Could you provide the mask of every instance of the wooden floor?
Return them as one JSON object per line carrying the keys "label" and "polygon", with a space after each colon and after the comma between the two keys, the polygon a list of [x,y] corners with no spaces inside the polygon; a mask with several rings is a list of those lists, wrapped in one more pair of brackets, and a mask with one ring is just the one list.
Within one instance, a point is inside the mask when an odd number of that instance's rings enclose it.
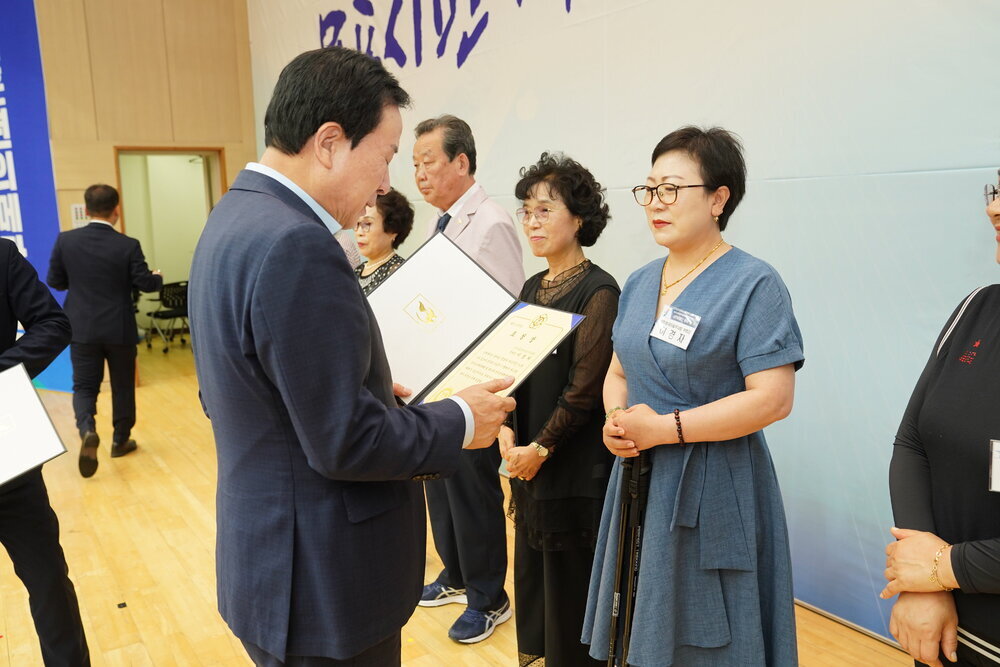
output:
{"label": "wooden floor", "polygon": [[[209,424],[200,411],[191,350],[174,346],[166,356],[158,349],[139,348],[140,386],[137,390],[139,422],[133,433],[141,448],[134,454],[114,461],[107,457],[110,438],[110,402],[106,383],[99,401],[98,430],[104,441],[99,452],[100,466],[94,478],[83,480],[76,470],[78,447],[69,395],[43,391],[43,400],[70,452],[45,465],[44,473],[52,503],[61,521],[61,539],[81,604],[84,623],[94,665],[249,665],[249,660],[216,611],[214,565],[214,494],[216,462]],[[461,610],[456,604],[432,609],[418,608],[403,632],[403,664],[409,667],[517,665],[514,622],[502,624],[490,639],[472,647],[455,644],[445,637],[448,628]],[[802,608],[797,608],[800,664],[808,666],[913,664],[899,651]],[[24,590],[5,555],[0,557],[0,667],[42,665]],[[435,576],[441,564],[429,544],[427,564],[428,578]],[[509,570],[507,591],[514,590]]]}

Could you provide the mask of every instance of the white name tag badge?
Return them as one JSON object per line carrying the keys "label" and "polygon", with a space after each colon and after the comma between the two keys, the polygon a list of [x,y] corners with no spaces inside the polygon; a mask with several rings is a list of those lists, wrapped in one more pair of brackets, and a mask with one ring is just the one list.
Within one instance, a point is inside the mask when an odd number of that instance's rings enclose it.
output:
{"label": "white name tag badge", "polygon": [[1000,493],[1000,440],[994,439],[990,441],[990,455],[989,478],[989,491]]}
{"label": "white name tag badge", "polygon": [[701,316],[668,305],[663,313],[654,325],[650,335],[679,348],[686,350],[701,320]]}

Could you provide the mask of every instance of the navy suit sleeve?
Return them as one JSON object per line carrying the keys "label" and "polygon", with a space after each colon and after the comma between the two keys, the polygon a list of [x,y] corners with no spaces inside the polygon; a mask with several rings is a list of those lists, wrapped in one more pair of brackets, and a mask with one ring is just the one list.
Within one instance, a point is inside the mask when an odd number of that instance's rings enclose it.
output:
{"label": "navy suit sleeve", "polygon": [[61,239],[61,234],[54,244],[50,260],[48,273],[46,281],[51,288],[62,291],[68,289],[68,279],[62,258]]}
{"label": "navy suit sleeve", "polygon": [[401,408],[387,406],[364,387],[371,358],[369,320],[357,279],[337,242],[319,225],[302,225],[283,235],[267,253],[253,287],[251,318],[256,351],[266,374],[279,392],[310,466],[325,477],[346,480],[376,480],[409,479],[418,474],[449,473],[456,467],[466,425],[461,408],[451,400],[425,406]]}
{"label": "navy suit sleeve", "polygon": [[51,363],[70,341],[71,330],[69,321],[49,291],[39,279],[35,270],[27,260],[22,257],[13,244],[2,243],[0,250],[8,255],[4,263],[6,269],[7,305],[13,315],[23,326],[25,333],[13,346],[0,353],[0,371],[23,362],[30,377],[35,377]]}
{"label": "navy suit sleeve", "polygon": [[130,258],[130,270],[133,286],[143,292],[155,292],[160,290],[163,284],[163,280],[161,276],[152,274],[148,266],[141,248],[140,242],[136,241],[132,250]]}

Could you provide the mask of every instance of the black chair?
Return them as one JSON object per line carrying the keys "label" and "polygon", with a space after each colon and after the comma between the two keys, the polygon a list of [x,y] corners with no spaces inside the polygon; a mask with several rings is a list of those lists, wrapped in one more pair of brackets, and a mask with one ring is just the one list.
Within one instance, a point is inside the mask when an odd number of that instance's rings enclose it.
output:
{"label": "black chair", "polygon": [[[176,335],[180,335],[180,342],[182,346],[186,344],[184,336],[185,330],[189,330],[188,318],[187,293],[188,281],[164,284],[160,291],[159,306],[157,310],[147,313],[156,332],[164,344],[163,352],[168,353],[169,345],[174,339]],[[152,331],[147,330],[146,343],[148,349],[152,347]]]}

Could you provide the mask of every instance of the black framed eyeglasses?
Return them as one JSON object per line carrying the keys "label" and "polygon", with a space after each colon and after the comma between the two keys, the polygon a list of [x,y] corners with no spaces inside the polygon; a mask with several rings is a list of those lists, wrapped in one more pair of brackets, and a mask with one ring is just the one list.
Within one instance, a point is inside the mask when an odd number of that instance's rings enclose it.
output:
{"label": "black framed eyeglasses", "polygon": [[642,185],[634,187],[632,190],[633,195],[637,203],[642,206],[646,206],[652,203],[654,191],[661,202],[666,205],[673,204],[677,199],[679,190],[684,188],[711,187],[704,184],[683,185],[679,186],[671,183],[662,183],[654,187]]}
{"label": "black framed eyeglasses", "polygon": [[1000,186],[1000,169],[998,169],[998,185],[991,185],[989,184],[984,187],[984,195],[988,206],[1000,196],[1000,189],[997,188]]}

